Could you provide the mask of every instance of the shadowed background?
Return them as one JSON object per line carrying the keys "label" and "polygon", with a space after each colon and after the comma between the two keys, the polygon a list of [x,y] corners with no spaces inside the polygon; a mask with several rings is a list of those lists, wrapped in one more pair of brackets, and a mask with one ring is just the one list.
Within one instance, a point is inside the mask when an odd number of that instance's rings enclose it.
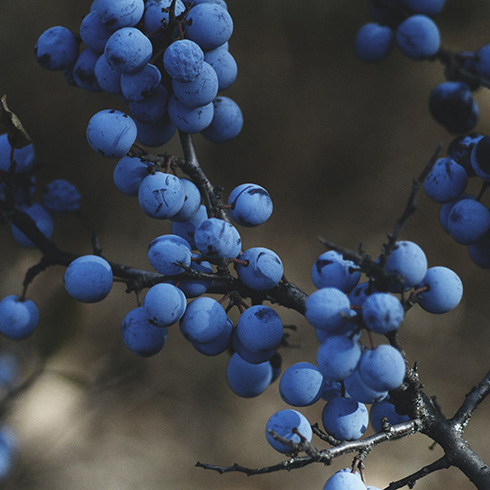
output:
{"label": "shadowed background", "polygon": [[[225,187],[225,196],[239,183],[256,182],[268,189],[275,207],[271,220],[257,229],[240,229],[245,248],[262,245],[276,251],[284,263],[286,277],[310,294],[314,289],[309,276],[313,262],[324,251],[317,235],[355,250],[359,241],[375,257],[403,209],[414,177],[418,175],[441,140],[447,146],[452,137],[432,120],[426,107],[429,90],[444,80],[439,62],[411,62],[395,49],[388,59],[375,67],[358,62],[352,48],[357,29],[368,20],[367,1],[228,1],[235,28],[229,47],[239,66],[238,81],[224,93],[239,102],[246,123],[236,140],[217,146],[196,135],[198,157],[213,183]],[[27,294],[40,306],[41,320],[35,335],[20,344],[2,339],[1,346],[17,349],[25,364],[25,377],[37,369],[41,358],[47,358],[46,371],[9,406],[6,418],[18,432],[22,451],[8,488],[23,489],[239,489],[321,489],[332,472],[351,464],[351,456],[335,460],[331,468],[315,464],[305,469],[250,478],[237,474],[219,475],[193,467],[197,461],[226,465],[266,466],[283,460],[265,441],[264,428],[269,415],[286,406],[279,396],[276,383],[257,399],[239,399],[228,389],[225,378],[226,354],[211,359],[199,355],[172,326],[163,352],[151,359],[138,359],[121,344],[119,330],[122,317],[137,304],[135,298],[124,293],[124,284],[115,284],[107,300],[95,305],[82,305],[69,298],[62,286],[63,268],[55,267],[36,279]],[[116,96],[88,93],[67,85],[62,74],[42,70],[32,54],[37,37],[47,28],[60,24],[76,32],[90,2],[10,2],[2,0],[0,22],[0,92],[7,94],[11,109],[20,117],[35,143],[39,160],[46,165],[36,176],[40,186],[57,177],[75,182],[83,197],[81,216],[57,218],[53,238],[62,248],[78,253],[91,253],[90,233],[96,230],[105,256],[111,260],[147,269],[146,246],[156,236],[169,232],[169,223],[145,217],[134,199],[120,194],[111,181],[115,162],[98,156],[87,145],[84,131],[91,115],[104,108],[126,108]],[[430,266],[445,265],[458,272],[466,291],[461,305],[448,315],[434,316],[414,307],[401,328],[401,339],[411,363],[416,361],[428,394],[436,395],[446,415],[452,415],[468,391],[489,370],[489,273],[473,265],[465,248],[451,240],[438,225],[438,206],[421,194],[418,210],[401,237],[416,242],[425,250]],[[367,459],[368,484],[383,487],[439,458],[439,449],[429,450],[430,441],[422,435],[378,447]],[[475,50],[488,42],[489,4],[472,0],[448,0],[445,10],[437,19],[445,49]],[[5,226],[0,236],[0,297],[20,292],[24,272],[40,258],[37,252],[19,249]],[[301,347],[283,351],[285,367],[297,361],[315,362],[317,345],[313,330],[300,315],[278,308],[284,323],[298,326],[290,339]],[[489,461],[488,433],[489,401],[476,412],[466,432],[470,444]],[[417,483],[420,490],[473,488],[457,470],[444,470]],[[476,130],[488,135],[488,91],[475,93],[481,114]],[[321,405],[302,410],[312,423],[321,421]],[[160,150],[181,155],[177,137]]]}

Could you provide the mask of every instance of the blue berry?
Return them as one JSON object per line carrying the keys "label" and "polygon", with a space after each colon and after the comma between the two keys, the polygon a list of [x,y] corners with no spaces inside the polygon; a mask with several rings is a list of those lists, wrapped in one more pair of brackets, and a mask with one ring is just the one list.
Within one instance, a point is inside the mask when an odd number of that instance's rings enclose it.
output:
{"label": "blue berry", "polygon": [[201,222],[195,231],[194,238],[196,246],[203,256],[214,259],[219,258],[233,258],[237,257],[241,249],[241,239],[235,227],[229,223],[217,218],[210,218]]}
{"label": "blue berry", "polygon": [[247,262],[247,266],[239,263],[236,266],[238,276],[241,282],[250,288],[259,291],[267,290],[273,288],[281,281],[283,274],[283,265],[281,260],[277,254],[271,250],[261,247],[255,247],[246,250],[243,254],[240,255],[239,259]]}
{"label": "blue berry", "polygon": [[388,395],[388,391],[377,391],[370,388],[364,383],[359,374],[359,372],[356,368],[348,377],[343,380],[346,392],[352,398],[364,404],[370,404],[382,400]]}
{"label": "blue berry", "polygon": [[63,179],[56,179],[47,184],[44,189],[42,201],[45,208],[52,214],[63,214],[78,211],[80,207],[81,196],[76,187],[71,183]]}
{"label": "blue berry", "polygon": [[404,308],[400,301],[395,297],[387,293],[374,293],[367,298],[362,307],[362,317],[368,329],[376,333],[382,334],[386,334],[397,330],[404,318]]}
{"label": "blue berry", "polygon": [[186,240],[176,235],[168,234],[155,238],[150,244],[148,248],[148,258],[153,268],[162,275],[177,275],[185,271],[180,264],[189,267],[191,263],[191,249]]}
{"label": "blue berry", "polygon": [[144,68],[134,73],[123,73],[120,77],[120,85],[122,93],[127,100],[134,101],[142,101],[160,86],[161,78],[161,72],[154,64],[147,64]]}
{"label": "blue berry", "polygon": [[172,221],[184,222],[189,220],[196,214],[200,207],[201,203],[201,195],[199,190],[195,184],[191,180],[187,179],[180,179],[184,189],[185,197],[184,203],[182,207],[179,212],[172,217]]}
{"label": "blue berry", "polygon": [[93,5],[93,9],[98,15],[103,24],[110,29],[115,30],[125,27],[131,27],[136,25],[142,18],[144,11],[145,5],[143,0],[94,0]]}
{"label": "blue berry", "polygon": [[341,254],[332,250],[326,252],[319,256],[312,268],[312,278],[313,282],[318,289],[326,287],[333,287],[339,289],[344,292],[348,293],[355,287],[358,282],[360,277],[360,273],[357,266],[352,261],[344,259]]}
{"label": "blue berry", "polygon": [[67,28],[60,26],[55,26],[44,31],[38,39],[35,46],[35,55],[38,62],[43,68],[50,70],[65,70],[74,64],[77,59],[79,52],[79,46],[73,33]]}
{"label": "blue berry", "polygon": [[481,77],[486,78],[490,78],[490,43],[480,48],[476,53],[475,68],[477,72]]}
{"label": "blue berry", "polygon": [[229,13],[222,7],[216,4],[206,3],[196,5],[192,8],[186,18],[192,21],[185,29],[186,35],[189,39],[196,42],[204,50],[211,50],[216,48],[225,43],[230,38],[233,31],[233,22]]}
{"label": "blue berry", "polygon": [[474,263],[480,267],[486,269],[490,269],[490,234],[488,231],[486,234],[473,244],[469,245],[468,250],[470,256]]}
{"label": "blue berry", "polygon": [[348,469],[338,471],[328,479],[324,486],[323,490],[366,490],[366,487],[361,479],[355,474],[351,472],[350,468],[346,468]]}
{"label": "blue berry", "polygon": [[438,85],[433,89],[429,95],[429,110],[432,116],[438,123],[443,125],[449,133],[461,133],[471,131],[476,124],[478,117],[478,107],[473,99],[469,86],[465,83],[460,81],[448,81]]}
{"label": "blue berry", "polygon": [[186,298],[182,291],[178,288],[170,284],[160,283],[151,287],[146,294],[142,304],[143,310],[152,324],[159,327],[166,327],[171,325],[180,320],[184,313],[186,308]]}
{"label": "blue berry", "polygon": [[237,136],[241,131],[243,124],[243,116],[238,104],[228,97],[219,96],[214,99],[213,104],[214,111],[212,120],[208,127],[202,130],[202,135],[211,142],[220,143],[225,142]]}
{"label": "blue berry", "polygon": [[166,113],[168,98],[169,97],[168,92],[163,85],[160,85],[156,88],[141,101],[130,101],[129,105],[132,117],[136,120],[145,124],[154,123],[160,120]]}
{"label": "blue berry", "polygon": [[400,352],[390,345],[383,344],[373,349],[369,349],[363,352],[359,363],[358,370],[362,381],[372,390],[380,392],[393,390],[397,388],[402,384],[405,374],[405,362]]}
{"label": "blue berry", "polygon": [[440,45],[440,34],[437,26],[431,18],[427,16],[418,14],[410,16],[399,25],[396,34],[396,42],[401,51],[408,57],[415,60],[421,60],[432,57],[438,52]]}
{"label": "blue berry", "polygon": [[327,338],[320,346],[317,353],[317,361],[318,369],[327,380],[334,381],[341,381],[348,377],[357,367],[361,354],[361,350],[358,343],[346,337],[338,335],[334,335]]}
{"label": "blue berry", "polygon": [[490,228],[490,211],[480,202],[473,199],[462,199],[454,204],[449,212],[447,220],[447,227],[450,235],[459,243],[467,245],[474,243],[483,236]]}
{"label": "blue berry", "polygon": [[103,53],[105,45],[110,36],[112,35],[113,31],[105,26],[101,21],[96,11],[90,11],[83,19],[80,26],[80,36],[84,44],[93,51],[99,53]]}
{"label": "blue berry", "polygon": [[394,280],[390,286],[391,292],[400,292],[404,289],[407,290],[419,283],[424,276],[427,270],[427,259],[424,252],[418,245],[413,242],[407,241],[397,241],[385,265],[386,272],[400,275],[400,280]]}
{"label": "blue berry", "polygon": [[283,335],[283,326],[280,317],[272,308],[262,305],[255,305],[244,311],[239,318],[237,325],[237,336],[244,347],[251,352],[264,352],[274,350],[280,345]]}
{"label": "blue berry", "polygon": [[203,51],[199,45],[193,41],[188,39],[174,41],[165,51],[163,57],[163,64],[165,69],[172,79],[181,82],[189,82],[197,78],[202,69],[204,59],[204,55]]}
{"label": "blue berry", "polygon": [[207,297],[199,297],[189,303],[185,312],[180,321],[180,331],[187,340],[193,343],[207,343],[212,342],[218,338],[225,329],[227,322],[227,316],[223,307],[214,299]]}
{"label": "blue berry", "polygon": [[121,333],[123,342],[132,353],[142,357],[148,357],[153,356],[160,352],[164,347],[167,335],[167,328],[157,327],[151,324],[146,315],[142,307],[137,307],[126,314],[121,325]]}
{"label": "blue berry", "polygon": [[21,340],[27,338],[34,332],[39,320],[39,311],[35,303],[29,299],[20,300],[19,295],[11,295],[4,298],[0,301],[0,331],[5,337],[16,340]]}
{"label": "blue berry", "polygon": [[445,313],[455,308],[461,300],[463,292],[463,286],[460,278],[453,270],[441,266],[437,266],[428,269],[423,281],[417,287],[419,288],[428,287],[428,290],[420,293],[419,305],[426,311],[437,314]]}
{"label": "blue berry", "polygon": [[144,178],[140,185],[138,192],[138,198],[140,206],[144,213],[154,218],[159,219],[170,218],[180,211],[184,203],[185,195],[183,186],[179,178],[173,175],[160,172],[156,172],[155,174],[151,174]]}
{"label": "blue berry", "polygon": [[226,371],[227,381],[229,386],[236,395],[246,398],[254,397],[264,392],[271,382],[272,378],[272,367],[269,361],[256,364],[252,364],[244,360],[235,352],[230,358],[228,362]]}
{"label": "blue berry", "polygon": [[111,267],[107,261],[100,256],[92,255],[86,255],[77,258],[69,264],[65,271],[64,278],[64,286],[69,295],[80,302],[93,303],[98,302],[105,298],[109,293],[112,287],[113,281],[113,275]]}
{"label": "blue berry", "polygon": [[188,108],[183,104],[172,94],[169,99],[167,110],[170,119],[178,129],[186,133],[191,134],[197,133],[208,127],[212,122],[214,111],[214,107],[212,102],[196,108]]}
{"label": "blue berry", "polygon": [[86,135],[89,144],[94,151],[107,158],[120,158],[127,154],[136,139],[137,131],[135,122],[126,114],[120,111],[112,109],[107,109],[98,112],[91,118],[87,127]]}
{"label": "blue berry", "polygon": [[266,425],[266,438],[270,445],[277,451],[283,453],[293,452],[291,447],[280,442],[273,438],[269,431],[273,431],[284,438],[296,443],[301,441],[300,436],[294,432],[294,428],[309,442],[312,437],[312,431],[311,426],[306,417],[296,410],[288,409],[284,409],[277,412],[270,417]]}
{"label": "blue berry", "polygon": [[126,195],[136,197],[138,194],[139,187],[142,181],[149,173],[148,164],[137,157],[124,156],[117,164],[114,169],[113,176],[113,180],[115,185],[119,191]]}
{"label": "blue berry", "polygon": [[472,168],[476,175],[477,175],[486,182],[490,182],[490,137],[488,136],[479,139],[473,147],[471,151],[470,159]]}
{"label": "blue berry", "polygon": [[97,60],[94,67],[94,73],[96,81],[99,87],[106,92],[118,95],[121,94],[121,73],[116,70],[109,65],[104,55],[102,53]]}
{"label": "blue berry", "polygon": [[299,407],[312,405],[319,400],[323,393],[325,388],[325,380],[317,367],[310,363],[306,362],[297,362],[285,370],[281,377],[279,385],[279,392],[282,399],[290,405]]}
{"label": "blue berry", "polygon": [[441,203],[452,201],[462,195],[466,187],[468,180],[468,175],[463,167],[450,158],[439,158],[428,175],[424,183],[424,189],[428,196],[436,202]]}
{"label": "blue berry", "polygon": [[[30,205],[21,206],[20,210],[26,213],[33,220],[37,227],[45,237],[49,239],[51,237],[54,227],[53,219],[48,211],[41,205],[37,203]],[[34,248],[36,245],[18,228],[15,225],[11,224],[11,229],[12,235],[18,244],[24,247]]]}
{"label": "blue berry", "polygon": [[185,106],[192,109],[209,104],[215,99],[218,91],[218,80],[216,72],[208,63],[204,62],[198,76],[193,80],[188,82],[184,82],[173,80],[172,85],[173,92],[176,98]]}
{"label": "blue berry", "polygon": [[177,129],[166,113],[162,118],[152,123],[144,123],[137,121],[135,121],[137,128],[137,138],[143,145],[151,147],[158,147],[163,145],[170,141],[176,132]]}
{"label": "blue berry", "polygon": [[109,65],[121,73],[131,73],[142,69],[150,61],[153,51],[152,45],[149,39],[139,30],[133,27],[124,27],[113,33],[106,43],[104,51],[104,54]]}
{"label": "blue berry", "polygon": [[229,347],[231,343],[233,328],[233,322],[228,318],[225,328],[218,338],[211,342],[205,344],[199,343],[192,343],[193,347],[200,353],[207,356],[215,356],[220,354],[226,351]]}
{"label": "blue berry", "polygon": [[335,288],[328,287],[320,289],[311,294],[306,301],[305,306],[305,316],[308,322],[317,329],[319,329],[335,333],[336,329],[342,326],[345,316],[350,317],[350,303],[345,293]]}
{"label": "blue berry", "polygon": [[228,50],[221,47],[204,52],[204,61],[210,64],[217,74],[218,82],[218,91],[220,92],[230,87],[237,77],[237,64],[235,60]]}
{"label": "blue berry", "polygon": [[99,84],[95,72],[95,67],[99,58],[99,54],[87,48],[81,52],[77,59],[73,68],[73,78],[77,86],[87,91],[96,93],[102,91],[102,88]]}
{"label": "blue berry", "polygon": [[322,413],[322,422],[327,433],[342,441],[352,440],[356,440],[362,437],[367,428],[369,421],[369,415],[365,405],[351,398],[336,397],[326,403]]}
{"label": "blue berry", "polygon": [[262,187],[256,184],[241,184],[232,190],[228,199],[228,203],[231,207],[230,214],[234,221],[243,226],[250,227],[257,226],[264,223],[269,218],[272,213],[273,207],[272,201],[268,192]]}
{"label": "blue berry", "polygon": [[371,63],[376,63],[386,58],[393,48],[394,40],[394,35],[392,30],[387,26],[383,26],[377,23],[372,22],[364,25],[360,28],[356,36],[355,45],[355,51],[360,60]]}

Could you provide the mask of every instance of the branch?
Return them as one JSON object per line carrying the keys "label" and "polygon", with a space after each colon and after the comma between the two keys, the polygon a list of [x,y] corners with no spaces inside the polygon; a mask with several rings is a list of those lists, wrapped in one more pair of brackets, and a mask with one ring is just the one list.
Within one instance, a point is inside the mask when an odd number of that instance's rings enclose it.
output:
{"label": "branch", "polygon": [[478,386],[473,388],[466,396],[465,400],[454,416],[450,421],[450,422],[456,426],[460,426],[463,431],[478,406],[490,393],[490,372],[489,370]]}
{"label": "branch", "polygon": [[388,243],[383,245],[383,252],[380,258],[380,265],[384,266],[387,260],[391,254],[410,216],[416,212],[416,200],[428,174],[429,174],[437,160],[443,145],[441,141],[437,147],[429,161],[417,179],[413,181],[411,192],[409,198],[402,215],[398,220],[392,233],[388,235]]}
{"label": "branch", "polygon": [[[288,470],[302,468],[313,463],[321,463],[329,465],[334,458],[350,453],[368,451],[377,445],[389,440],[393,440],[408,436],[421,431],[422,429],[422,422],[418,419],[391,426],[389,426],[386,431],[377,433],[363,439],[352,441],[346,441],[334,447],[319,451],[313,447],[310,455],[299,457],[293,457],[288,460],[275,465],[255,469],[244,467],[235,463],[234,465],[225,467],[197,462],[195,466],[205,469],[216,471],[221,474],[232,472],[239,472],[244,473],[248,476],[270,473],[283,470]],[[293,442],[291,445],[293,449],[297,449]]]}
{"label": "branch", "polygon": [[209,217],[216,216],[225,221],[230,222],[227,214],[220,207],[222,203],[221,197],[209,180],[202,169],[199,163],[193,142],[192,135],[179,131],[179,135],[184,154],[185,161],[179,161],[180,167],[191,179],[199,189],[203,198]]}
{"label": "branch", "polygon": [[398,481],[392,483],[384,490],[395,490],[407,486],[412,489],[416,482],[416,481],[436,471],[449,468],[451,464],[447,458],[444,455],[443,457],[429,465],[422,468],[416,472],[409,476]]}

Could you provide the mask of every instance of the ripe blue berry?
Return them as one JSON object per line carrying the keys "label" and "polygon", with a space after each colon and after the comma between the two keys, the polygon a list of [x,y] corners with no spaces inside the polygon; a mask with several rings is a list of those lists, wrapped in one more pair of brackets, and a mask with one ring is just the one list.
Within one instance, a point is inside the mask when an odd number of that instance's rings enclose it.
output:
{"label": "ripe blue berry", "polygon": [[431,18],[424,15],[417,14],[409,17],[400,24],[396,32],[396,42],[401,51],[408,57],[415,60],[422,60],[434,56],[440,48],[440,34],[437,26]]}
{"label": "ripe blue berry", "polygon": [[77,59],[79,52],[79,46],[73,33],[67,28],[60,26],[55,26],[44,31],[38,39],[35,46],[35,55],[38,62],[43,68],[50,70],[65,70],[74,64]]}
{"label": "ripe blue berry", "polygon": [[39,320],[39,311],[35,303],[31,299],[26,299],[21,301],[19,296],[15,295],[11,295],[4,298],[0,301],[0,331],[5,337],[16,340],[21,340],[27,338],[34,332]]}
{"label": "ripe blue berry", "polygon": [[186,298],[182,291],[177,287],[170,284],[160,283],[150,288],[146,294],[142,304],[143,310],[152,324],[159,327],[166,327],[171,325],[180,320],[184,313],[186,308]]}
{"label": "ripe blue berry", "polygon": [[360,60],[370,63],[376,63],[386,58],[393,48],[394,40],[394,35],[392,30],[387,26],[383,26],[377,23],[372,22],[364,25],[360,28],[356,36],[355,45],[355,51]]}
{"label": "ripe blue berry", "polygon": [[237,324],[237,336],[244,347],[251,352],[265,352],[274,350],[280,345],[283,335],[283,326],[280,317],[272,308],[262,305],[255,305],[244,311],[240,317]]}
{"label": "ripe blue berry", "polygon": [[170,218],[179,212],[184,203],[185,197],[184,189],[180,179],[173,175],[160,172],[156,172],[155,174],[151,174],[144,178],[141,183],[138,190],[138,200],[141,208],[145,214],[154,218],[161,219]]}
{"label": "ripe blue berry", "polygon": [[339,328],[343,325],[344,317],[350,315],[350,303],[345,293],[335,288],[328,287],[320,289],[310,295],[306,301],[305,308],[306,306],[305,316],[308,322],[316,328],[334,333]]}
{"label": "ripe blue berry", "polygon": [[229,359],[226,372],[228,385],[236,395],[246,398],[256,397],[267,389],[270,384],[272,379],[272,367],[269,361],[256,364],[250,363],[244,360],[235,352]]}
{"label": "ripe blue berry", "polygon": [[257,291],[261,291],[273,288],[279,283],[283,275],[283,265],[278,255],[274,252],[268,249],[261,247],[255,247],[247,250],[240,256],[240,260],[246,261],[248,265],[238,264],[236,266],[239,279],[247,286]]}
{"label": "ripe blue berry", "polygon": [[272,213],[273,208],[273,204],[269,194],[264,188],[256,184],[241,184],[232,190],[228,199],[228,204],[232,206],[230,210],[230,214],[234,221],[243,226],[250,227],[257,226],[264,223],[269,218]]}
{"label": "ripe blue berry", "polygon": [[284,409],[277,412],[270,417],[266,425],[266,437],[270,445],[277,451],[283,453],[287,453],[292,452],[292,448],[274,439],[269,432],[271,430],[286,439],[299,443],[301,439],[294,431],[295,428],[307,441],[311,441],[312,435],[312,431],[311,426],[306,417],[296,410],[288,409]]}
{"label": "ripe blue berry", "polygon": [[126,114],[120,111],[112,109],[107,109],[97,113],[91,118],[87,127],[86,135],[89,144],[94,151],[107,158],[120,158],[127,154],[136,139],[137,133],[136,123]]}
{"label": "ripe blue berry", "polygon": [[367,428],[369,421],[369,415],[365,405],[351,398],[336,397],[326,403],[322,413],[322,422],[326,431],[337,439],[344,441],[349,440],[357,440],[363,435]]}
{"label": "ripe blue berry", "polygon": [[165,344],[168,329],[154,326],[149,320],[142,307],[137,307],[126,314],[122,322],[121,329],[122,340],[129,350],[135,354],[142,357],[149,357],[155,355],[161,351]]}
{"label": "ripe blue berry", "polygon": [[180,321],[180,329],[185,338],[193,343],[208,343],[217,339],[225,329],[227,322],[227,316],[225,311],[221,305],[214,299],[207,297],[199,297],[189,303],[183,316]]}
{"label": "ripe blue berry", "polygon": [[211,50],[216,48],[225,43],[230,38],[233,31],[233,22],[229,13],[222,7],[216,4],[206,3],[195,5],[189,12],[187,19],[192,21],[185,29],[186,35],[190,40],[194,41],[204,50]]}
{"label": "ripe blue berry", "polygon": [[86,255],[78,258],[71,262],[65,271],[64,278],[64,285],[66,290],[70,296],[79,301],[89,303],[99,302],[107,296],[112,288],[113,280],[113,275],[111,267],[107,261],[100,256],[92,255]]}
{"label": "ripe blue berry", "polygon": [[286,369],[281,377],[279,385],[279,392],[282,399],[291,406],[308,406],[314,404],[323,394],[325,387],[325,381],[323,376],[320,372],[317,367],[310,363],[306,362],[299,362]]}
{"label": "ripe blue berry", "polygon": [[425,310],[431,313],[439,314],[448,312],[456,307],[462,299],[463,287],[461,280],[457,274],[450,269],[441,266],[437,266],[428,269],[423,281],[416,287],[420,288],[425,287],[429,289],[420,293],[419,305]]}

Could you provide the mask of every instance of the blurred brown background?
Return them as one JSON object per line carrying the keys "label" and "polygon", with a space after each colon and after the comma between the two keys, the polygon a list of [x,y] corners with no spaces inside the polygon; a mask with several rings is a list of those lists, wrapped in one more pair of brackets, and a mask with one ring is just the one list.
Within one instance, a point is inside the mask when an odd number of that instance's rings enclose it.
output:
{"label": "blurred brown background", "polygon": [[[310,267],[323,250],[317,235],[354,249],[360,241],[368,252],[375,255],[403,209],[414,177],[418,175],[441,140],[447,145],[452,137],[431,119],[426,108],[430,88],[444,80],[440,63],[408,61],[396,50],[380,65],[370,66],[358,62],[352,50],[356,31],[368,18],[367,1],[228,0],[236,27],[229,46],[239,65],[238,81],[225,93],[240,103],[246,123],[238,139],[223,145],[213,145],[196,136],[199,158],[215,185],[224,185],[226,194],[240,182],[257,182],[269,190],[276,209],[266,226],[241,231],[245,247],[266,246],[281,255],[288,279],[311,293]],[[219,475],[193,467],[197,461],[226,465],[266,466],[283,460],[265,441],[264,426],[270,414],[286,406],[278,395],[277,382],[257,399],[242,400],[231,393],[225,382],[226,355],[205,359],[183,340],[176,327],[170,330],[165,350],[152,359],[138,359],[126,350],[119,337],[120,320],[137,301],[124,293],[124,286],[116,283],[108,299],[97,305],[81,305],[70,299],[62,287],[62,268],[54,268],[36,279],[28,294],[40,306],[41,322],[32,339],[18,343],[1,340],[1,346],[17,349],[24,360],[26,376],[38,367],[40,354],[49,356],[45,373],[11,405],[6,418],[20,434],[21,453],[13,475],[5,488],[46,490],[213,489],[264,490],[321,489],[332,471],[349,465],[352,457],[345,457],[328,467],[313,465],[305,469],[251,478],[238,474]],[[96,229],[105,255],[112,260],[148,269],[146,252],[149,241],[170,229],[167,223],[144,217],[135,200],[118,193],[111,180],[115,162],[96,156],[85,141],[85,128],[91,115],[104,108],[125,108],[115,96],[86,93],[67,85],[62,74],[45,71],[35,61],[32,48],[41,32],[54,25],[63,25],[76,32],[90,2],[0,0],[0,90],[29,131],[45,168],[36,176],[40,185],[59,177],[73,181],[83,194],[82,219],[63,217],[56,222],[54,238],[61,247],[79,253],[90,253],[90,232]],[[459,273],[465,285],[465,296],[457,310],[442,316],[429,315],[414,307],[403,324],[401,338],[411,361],[417,361],[428,394],[436,395],[447,416],[454,413],[466,393],[488,370],[490,331],[489,272],[474,267],[464,247],[451,240],[438,225],[438,206],[421,194],[418,211],[402,236],[423,246],[431,266],[444,264]],[[430,441],[420,435],[378,448],[367,459],[368,483],[382,488],[440,457],[439,449],[429,450]],[[444,48],[475,50],[489,42],[490,3],[476,0],[449,0],[438,20]],[[19,250],[5,227],[0,236],[0,296],[20,292],[24,272],[40,258],[35,251]],[[292,323],[299,327],[292,340],[302,347],[284,352],[285,365],[304,360],[314,362],[317,348],[312,328],[297,313],[279,310],[285,324]],[[490,404],[488,400],[476,413],[466,432],[470,444],[489,462],[488,424]],[[457,470],[444,470],[417,483],[420,490],[473,488]],[[488,91],[475,94],[482,113],[476,130],[488,135]],[[312,423],[321,421],[321,405],[302,410]],[[161,150],[181,154],[177,138]]]}

